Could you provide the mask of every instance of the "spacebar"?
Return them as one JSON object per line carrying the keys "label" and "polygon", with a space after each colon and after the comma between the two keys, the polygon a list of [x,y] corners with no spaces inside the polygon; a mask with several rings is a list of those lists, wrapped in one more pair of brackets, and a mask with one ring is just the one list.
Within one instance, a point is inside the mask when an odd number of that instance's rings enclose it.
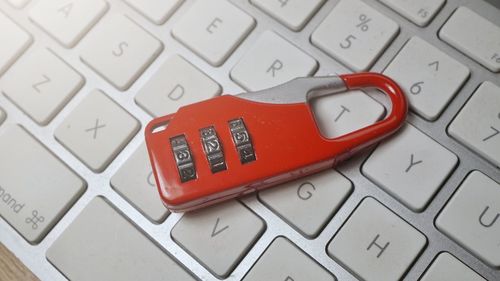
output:
{"label": "spacebar", "polygon": [[104,198],[98,197],[93,199],[76,219],[68,227],[48,250],[47,259],[69,279],[74,281],[89,280],[118,280],[122,281],[131,280],[196,280],[140,231],[107,203]]}

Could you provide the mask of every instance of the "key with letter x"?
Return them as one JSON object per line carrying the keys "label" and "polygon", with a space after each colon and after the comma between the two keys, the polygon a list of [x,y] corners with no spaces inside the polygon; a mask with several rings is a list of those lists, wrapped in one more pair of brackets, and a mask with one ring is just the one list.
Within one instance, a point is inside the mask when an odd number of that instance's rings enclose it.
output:
{"label": "key with letter x", "polygon": [[56,139],[60,142],[72,152],[90,168],[96,172],[102,172],[105,168],[139,129],[139,125],[138,121],[104,94],[97,90],[90,93],[64,121],[56,130],[55,135]]}

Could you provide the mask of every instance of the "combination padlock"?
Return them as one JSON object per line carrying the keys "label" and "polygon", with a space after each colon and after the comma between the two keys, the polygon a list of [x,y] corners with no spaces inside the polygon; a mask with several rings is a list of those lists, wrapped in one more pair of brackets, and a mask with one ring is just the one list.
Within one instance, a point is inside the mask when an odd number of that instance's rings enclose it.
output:
{"label": "combination padlock", "polygon": [[[360,150],[377,142],[396,131],[404,122],[407,111],[407,104],[404,94],[396,83],[384,75],[373,73],[360,73],[328,77],[298,78],[279,86],[257,92],[240,94],[235,96],[225,95],[182,107],[175,113],[152,120],[145,129],[146,141],[153,171],[162,202],[172,211],[187,211],[262,189],[330,168]],[[374,87],[380,89],[390,97],[392,108],[387,117],[376,123],[339,137],[330,139],[323,136],[317,125],[308,101],[313,98],[365,87]]]}

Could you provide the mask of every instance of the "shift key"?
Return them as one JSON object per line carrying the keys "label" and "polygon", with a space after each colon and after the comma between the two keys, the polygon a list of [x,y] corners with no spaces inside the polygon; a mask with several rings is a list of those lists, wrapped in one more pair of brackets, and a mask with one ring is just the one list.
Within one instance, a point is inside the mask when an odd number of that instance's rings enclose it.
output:
{"label": "shift key", "polygon": [[60,219],[67,210],[85,190],[85,182],[73,172],[21,127],[16,125],[12,125],[0,133],[0,215],[30,243],[37,244]]}

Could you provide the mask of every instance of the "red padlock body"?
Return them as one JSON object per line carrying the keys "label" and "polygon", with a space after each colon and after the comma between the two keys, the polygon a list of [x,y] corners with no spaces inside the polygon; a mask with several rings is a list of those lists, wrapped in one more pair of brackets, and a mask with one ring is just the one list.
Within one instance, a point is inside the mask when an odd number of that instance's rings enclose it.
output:
{"label": "red padlock body", "polygon": [[[147,128],[146,138],[153,170],[156,176],[157,184],[163,202],[171,211],[185,211],[258,190],[322,170],[333,166],[336,159],[350,152],[351,146],[348,142],[324,138],[320,133],[309,105],[305,103],[285,104],[273,104],[256,102],[228,95],[181,107],[177,113],[158,119],[156,123],[168,122],[167,128],[158,132],[150,133],[155,127],[150,123]],[[227,167],[225,171],[212,173],[203,149],[199,129],[214,125],[221,143]],[[183,134],[189,145],[197,174],[196,179],[181,182],[170,143],[171,138]],[[256,157],[255,161],[242,164],[233,141],[228,121],[242,118],[250,135]]]}
{"label": "red padlock body", "polygon": [[[310,107],[305,101],[295,103],[283,104],[258,102],[229,95],[223,96],[182,107],[177,113],[158,118],[150,122],[146,128],[146,140],[150,158],[157,185],[163,202],[171,211],[186,211],[197,208],[268,187],[329,168],[358,151],[377,142],[395,132],[404,122],[407,111],[407,101],[399,86],[391,79],[381,74],[373,73],[357,73],[338,76],[343,80],[347,91],[371,86],[380,89],[390,98],[392,107],[390,112],[384,120],[333,139],[322,137]],[[190,149],[197,175],[195,179],[181,181],[171,144],[171,139],[183,134]],[[213,174],[204,151],[200,129],[214,126],[223,150],[226,170],[220,171],[221,165]],[[229,121],[242,118],[246,128],[250,135],[256,160],[242,164],[231,134]],[[185,147],[184,142],[177,139],[173,143]],[[299,89],[304,94],[306,98],[308,89]],[[339,87],[327,82],[327,87]],[[209,129],[208,133],[205,137],[213,135]]]}

